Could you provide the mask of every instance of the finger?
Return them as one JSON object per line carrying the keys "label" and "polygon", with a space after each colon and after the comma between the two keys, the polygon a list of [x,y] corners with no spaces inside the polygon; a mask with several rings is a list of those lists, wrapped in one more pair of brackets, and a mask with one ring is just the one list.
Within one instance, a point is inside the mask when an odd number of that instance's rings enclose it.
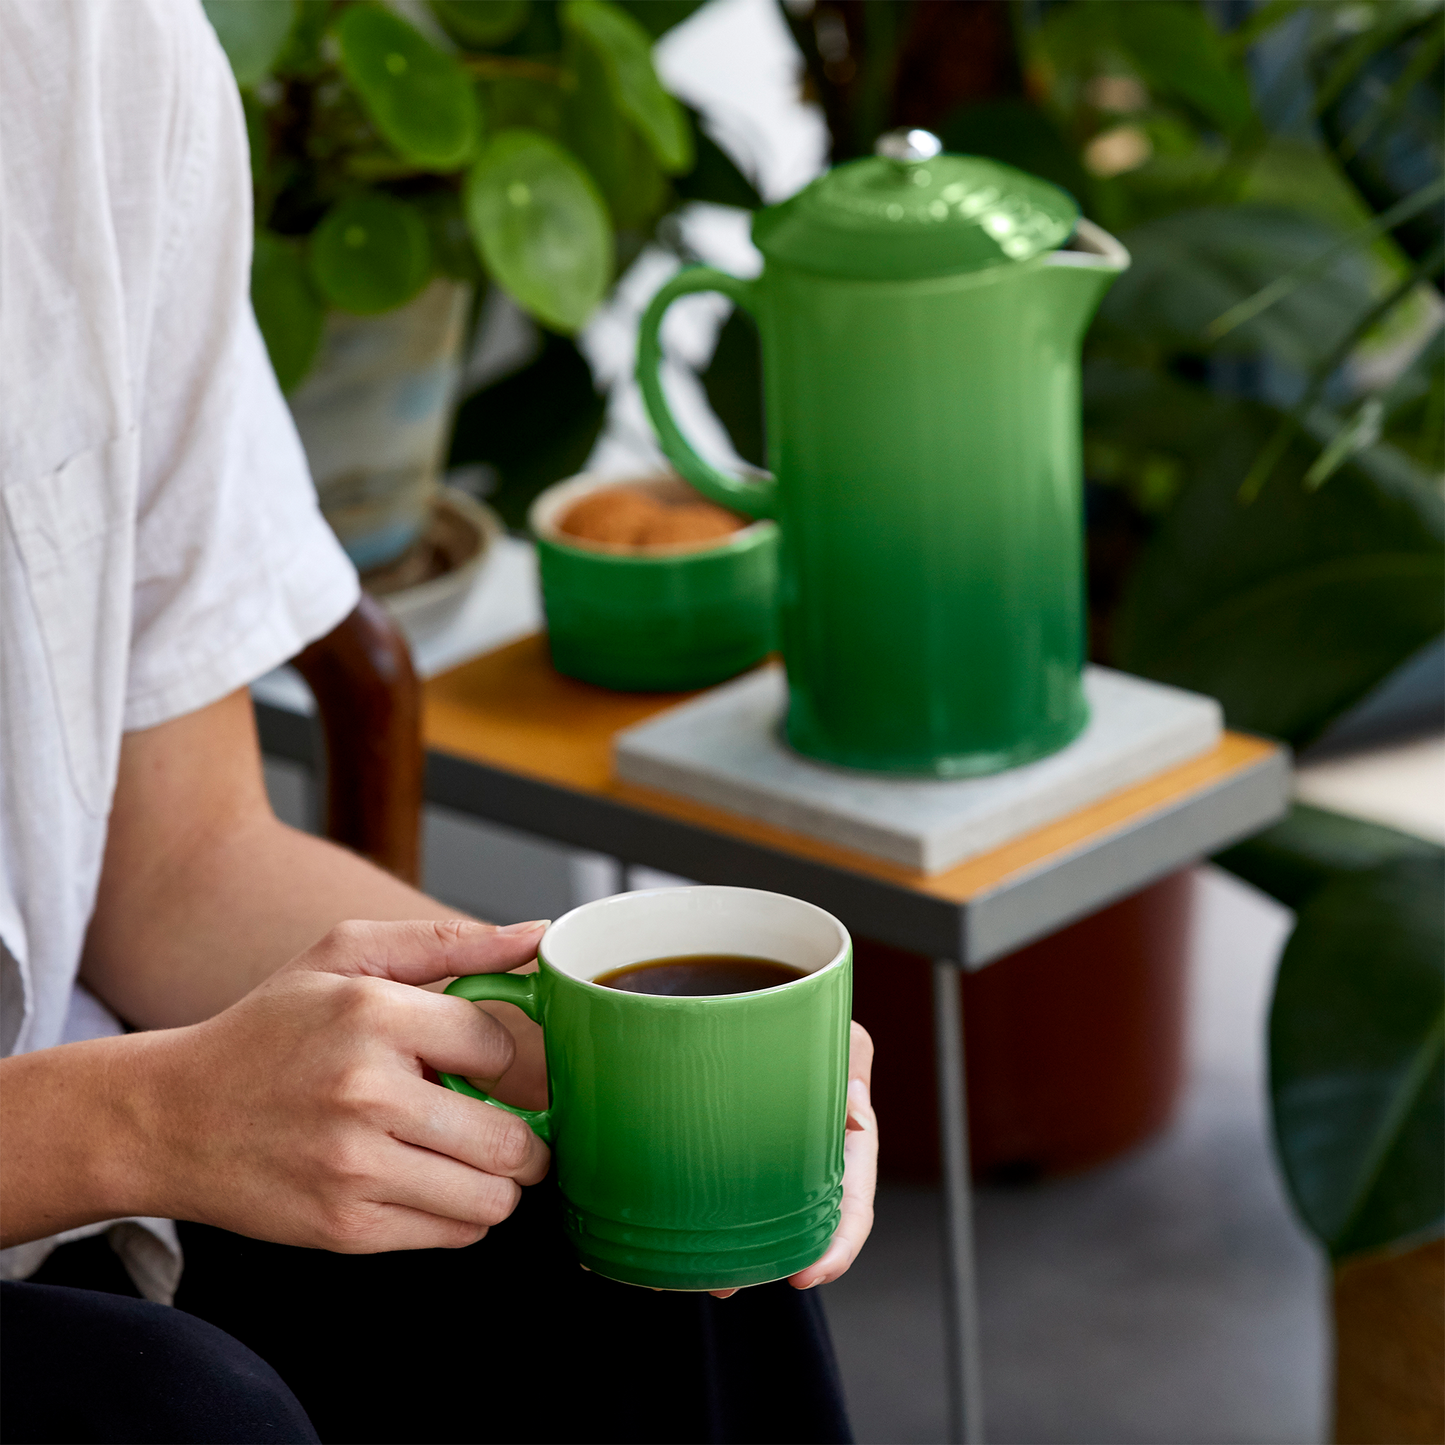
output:
{"label": "finger", "polygon": [[826,1251],[818,1261],[791,1277],[789,1282],[796,1288],[807,1289],[836,1279],[846,1272],[865,1243],[873,1225],[878,1145],[876,1120],[866,1086],[860,1078],[849,1085],[848,1128],[844,1144],[845,1163],[842,1204],[839,1225]]}
{"label": "finger", "polygon": [[451,1158],[471,1168],[514,1179],[523,1186],[538,1183],[546,1175],[551,1153],[525,1122],[505,1109],[411,1078],[397,1092],[395,1112],[387,1122],[388,1131],[395,1139]]}
{"label": "finger", "polygon": [[719,1299],[725,1299],[729,1298],[738,1292],[739,1286],[727,1289],[708,1291],[713,1297]]}
{"label": "finger", "polygon": [[513,1065],[516,1049],[512,1032],[492,1014],[461,998],[436,995],[384,979],[341,986],[355,993],[358,1016],[348,1021],[357,1032],[385,1038],[406,1059],[419,1060],[439,1071],[490,1080],[498,1079]]}
{"label": "finger", "polygon": [[874,1054],[874,1046],[871,1037],[861,1024],[852,1021],[850,1032],[849,1079],[861,1079],[871,1090],[871,1076]]}
{"label": "finger", "polygon": [[521,1198],[521,1186],[513,1179],[467,1166],[454,1159],[398,1141],[383,1155],[381,1172],[374,1186],[374,1202],[404,1206],[440,1218],[456,1220],[474,1227],[491,1227],[508,1217]]}
{"label": "finger", "polygon": [[343,1238],[320,1236],[316,1242],[318,1247],[345,1254],[373,1253],[434,1248],[462,1249],[487,1235],[487,1226],[435,1215],[405,1206],[387,1203],[370,1206],[370,1217],[364,1226],[350,1230]]}
{"label": "finger", "polygon": [[532,960],[547,923],[546,919],[499,928],[466,919],[394,922],[348,921],[335,926],[315,945],[293,961],[295,967],[351,975],[371,975],[410,984],[424,984],[452,976],[512,970]]}

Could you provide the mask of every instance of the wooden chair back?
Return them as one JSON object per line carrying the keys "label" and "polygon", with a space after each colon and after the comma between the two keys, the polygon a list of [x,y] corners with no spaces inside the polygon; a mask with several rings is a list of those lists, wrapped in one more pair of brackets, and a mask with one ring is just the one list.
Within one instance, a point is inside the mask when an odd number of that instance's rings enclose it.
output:
{"label": "wooden chair back", "polygon": [[356,608],[333,631],[310,645],[292,661],[309,685],[317,704],[325,747],[323,831],[327,837],[364,856],[410,884],[419,883],[421,809],[423,793],[424,755],[421,731],[421,689],[404,635],[379,603],[364,594]]}

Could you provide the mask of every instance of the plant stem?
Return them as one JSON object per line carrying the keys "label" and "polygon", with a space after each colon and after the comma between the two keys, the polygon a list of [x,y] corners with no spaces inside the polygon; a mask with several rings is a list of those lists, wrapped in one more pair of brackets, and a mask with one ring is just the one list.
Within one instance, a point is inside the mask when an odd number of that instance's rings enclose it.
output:
{"label": "plant stem", "polygon": [[[1422,281],[1438,270],[1445,259],[1445,247],[1438,246],[1418,263],[1383,297],[1365,312],[1339,341],[1315,370],[1305,394],[1289,415],[1282,419],[1274,435],[1261,451],[1238,491],[1238,499],[1246,505],[1255,499],[1277,464],[1291,438],[1303,428],[1304,422],[1319,400],[1331,375],[1350,355],[1363,337]],[[1312,491],[1323,483],[1330,473],[1325,473],[1307,484]]]}
{"label": "plant stem", "polygon": [[465,68],[481,79],[499,79],[506,78],[529,79],[566,88],[571,74],[558,65],[535,61],[527,58],[484,55],[465,55],[460,58]]}
{"label": "plant stem", "polygon": [[1445,194],[1445,180],[1438,180],[1425,186],[1305,262],[1279,277],[1257,292],[1224,312],[1205,328],[1205,336],[1211,340],[1218,340],[1281,300],[1305,280],[1316,274],[1336,258],[1421,213]]}

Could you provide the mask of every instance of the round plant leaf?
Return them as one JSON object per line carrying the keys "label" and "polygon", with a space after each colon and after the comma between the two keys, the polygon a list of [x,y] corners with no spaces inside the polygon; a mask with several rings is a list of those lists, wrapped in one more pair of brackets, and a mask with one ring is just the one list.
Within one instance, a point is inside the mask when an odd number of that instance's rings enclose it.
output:
{"label": "round plant leaf", "polygon": [[1270,1018],[1271,1093],[1278,1150],[1296,1207],[1335,1259],[1386,1247],[1438,1231],[1445,1220],[1445,866],[1438,857],[1402,857],[1363,872],[1344,874],[1318,891],[1303,908],[1281,961]]}
{"label": "round plant leaf", "polygon": [[444,53],[401,17],[372,3],[347,7],[336,24],[342,70],[380,134],[407,162],[436,171],[457,170],[471,160],[481,131],[480,114],[470,76],[456,58]]}
{"label": "round plant leaf", "polygon": [[1229,43],[1202,7],[1168,0],[1156,0],[1149,4],[1124,4],[1107,8],[1118,41],[1157,92],[1179,96],[1228,135],[1248,124],[1253,114],[1247,70],[1230,54]]}
{"label": "round plant leaf", "polygon": [[560,145],[537,132],[515,129],[496,134],[468,176],[463,199],[468,224],[488,270],[521,305],[550,327],[567,333],[579,330],[599,304],[612,277],[613,237],[606,206],[587,172]]}
{"label": "round plant leaf", "polygon": [[649,148],[617,106],[601,60],[588,47],[578,45],[571,55],[575,86],[565,95],[563,140],[571,154],[583,164],[603,194],[617,228],[643,230],[665,205],[667,185]]}
{"label": "round plant leaf", "polygon": [[238,85],[243,88],[255,84],[270,68],[286,44],[295,21],[297,8],[296,0],[203,0],[203,7],[229,60]]}
{"label": "round plant leaf", "polygon": [[358,314],[372,314],[396,308],[418,293],[430,277],[432,266],[431,246],[426,222],[412,205],[376,191],[363,191],[341,201],[327,213],[312,235],[310,246],[311,276],[324,297],[338,308]]}
{"label": "round plant leaf", "polygon": [[285,393],[293,389],[309,370],[321,337],[325,308],[310,282],[298,246],[263,230],[255,238],[251,274],[252,305],[279,384]]}
{"label": "round plant leaf", "polygon": [[616,105],[643,136],[661,168],[672,175],[688,171],[693,163],[692,133],[682,106],[662,88],[651,59],[651,36],[630,14],[605,0],[565,0],[561,11],[564,28],[601,61]]}
{"label": "round plant leaf", "polygon": [[429,0],[431,10],[451,36],[464,46],[471,48],[488,48],[505,42],[522,29],[528,18],[529,0]]}

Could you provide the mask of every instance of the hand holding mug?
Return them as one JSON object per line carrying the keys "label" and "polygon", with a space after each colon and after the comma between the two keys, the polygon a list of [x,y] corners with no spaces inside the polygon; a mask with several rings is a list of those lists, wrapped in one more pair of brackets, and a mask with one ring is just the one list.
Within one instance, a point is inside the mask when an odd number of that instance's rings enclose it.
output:
{"label": "hand holding mug", "polygon": [[471,922],[343,923],[229,1009],[202,1024],[144,1035],[146,1060],[125,1092],[146,1157],[137,1161],[150,1213],[188,1218],[276,1242],[355,1252],[468,1245],[513,1211],[523,1186],[545,1177],[549,1151],[518,1118],[427,1082],[423,1066],[495,1080],[511,1066],[514,1046],[507,1029],[471,1004],[412,986],[459,975],[510,970],[533,958],[542,927],[528,924],[501,929]]}
{"label": "hand holding mug", "polygon": [[[546,1110],[513,1110],[556,1149],[566,1231],[585,1267],[613,1279],[663,1289],[712,1291],[788,1278],[807,1288],[846,1270],[870,1228],[877,1137],[866,1093],[872,1046],[861,1029],[851,1034],[851,941],[839,920],[803,901],[759,890],[697,886],[630,893],[584,905],[553,923],[538,945],[539,970],[528,975],[459,977],[447,991],[463,998],[512,1002],[544,1027],[550,1102]],[[448,1070],[441,1081],[459,1093],[486,1100],[474,1081]]]}

